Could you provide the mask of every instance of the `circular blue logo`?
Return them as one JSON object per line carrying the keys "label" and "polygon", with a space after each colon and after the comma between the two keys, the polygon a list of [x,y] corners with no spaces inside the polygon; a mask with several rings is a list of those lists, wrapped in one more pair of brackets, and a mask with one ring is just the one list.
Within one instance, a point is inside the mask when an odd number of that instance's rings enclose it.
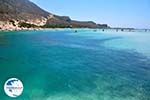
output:
{"label": "circular blue logo", "polygon": [[21,95],[23,91],[23,85],[21,81],[19,79],[15,78],[11,78],[7,80],[4,85],[4,90],[6,94],[10,97],[17,97]]}

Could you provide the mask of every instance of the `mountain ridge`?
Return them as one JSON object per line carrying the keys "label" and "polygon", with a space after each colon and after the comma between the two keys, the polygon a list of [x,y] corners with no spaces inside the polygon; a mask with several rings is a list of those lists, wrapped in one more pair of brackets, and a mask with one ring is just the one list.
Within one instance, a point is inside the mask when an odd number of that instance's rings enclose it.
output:
{"label": "mountain ridge", "polygon": [[[56,15],[44,10],[35,4],[31,1],[27,0],[0,0],[0,25],[1,27],[6,25],[7,24],[12,25],[18,27],[20,26],[19,23],[25,23],[37,26],[54,27],[70,27],[77,28],[109,28],[107,24],[96,24],[95,22],[89,21],[76,21],[71,19],[70,17],[66,16],[62,16]],[[24,26],[25,28],[25,25]]]}

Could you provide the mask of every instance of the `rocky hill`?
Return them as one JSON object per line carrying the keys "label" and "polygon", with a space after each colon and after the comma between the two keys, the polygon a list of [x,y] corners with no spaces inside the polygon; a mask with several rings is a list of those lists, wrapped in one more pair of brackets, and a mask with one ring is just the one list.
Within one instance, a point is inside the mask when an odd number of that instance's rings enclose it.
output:
{"label": "rocky hill", "polygon": [[65,16],[59,16],[48,12],[42,9],[32,2],[28,0],[0,0],[0,27],[8,25],[12,26],[19,27],[19,24],[23,22],[24,24],[22,25],[26,26],[25,23],[30,24],[32,25],[30,26],[37,26],[54,27],[75,27],[79,28],[80,27],[85,28],[83,27],[92,28],[108,28],[108,26],[107,25],[103,25],[97,24],[93,22],[89,21],[86,22],[76,21],[71,20],[69,17]]}

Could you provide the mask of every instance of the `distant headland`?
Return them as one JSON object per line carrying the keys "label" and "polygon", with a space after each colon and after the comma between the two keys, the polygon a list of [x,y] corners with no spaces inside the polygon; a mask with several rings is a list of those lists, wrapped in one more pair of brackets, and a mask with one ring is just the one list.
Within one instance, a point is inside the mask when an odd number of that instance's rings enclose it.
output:
{"label": "distant headland", "polygon": [[111,28],[106,24],[96,24],[95,22],[91,21],[79,21],[71,20],[69,17],[65,16],[59,16],[46,11],[39,7],[35,4],[32,2],[28,0],[0,0],[0,30],[20,30],[34,28]]}

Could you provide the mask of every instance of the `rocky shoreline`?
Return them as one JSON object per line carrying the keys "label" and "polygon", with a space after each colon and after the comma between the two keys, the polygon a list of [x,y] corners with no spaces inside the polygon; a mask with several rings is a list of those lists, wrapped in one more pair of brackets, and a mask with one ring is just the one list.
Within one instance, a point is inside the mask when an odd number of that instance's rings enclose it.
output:
{"label": "rocky shoreline", "polygon": [[42,28],[38,27],[28,27],[30,28],[26,27],[20,27],[18,23],[19,22],[14,21],[14,22],[9,21],[5,21],[5,22],[0,21],[0,31],[15,31],[28,30],[42,30]]}
{"label": "rocky shoreline", "polygon": [[35,30],[44,30],[41,28],[21,28],[17,27],[13,28],[7,28],[9,27],[5,28],[7,27],[3,28],[0,28],[0,32],[7,31],[21,31],[26,30],[24,31]]}
{"label": "rocky shoreline", "polygon": [[7,31],[24,31],[37,30],[45,30],[41,28],[12,28],[6,29],[8,28],[2,28],[1,30],[0,28],[0,32]]}

